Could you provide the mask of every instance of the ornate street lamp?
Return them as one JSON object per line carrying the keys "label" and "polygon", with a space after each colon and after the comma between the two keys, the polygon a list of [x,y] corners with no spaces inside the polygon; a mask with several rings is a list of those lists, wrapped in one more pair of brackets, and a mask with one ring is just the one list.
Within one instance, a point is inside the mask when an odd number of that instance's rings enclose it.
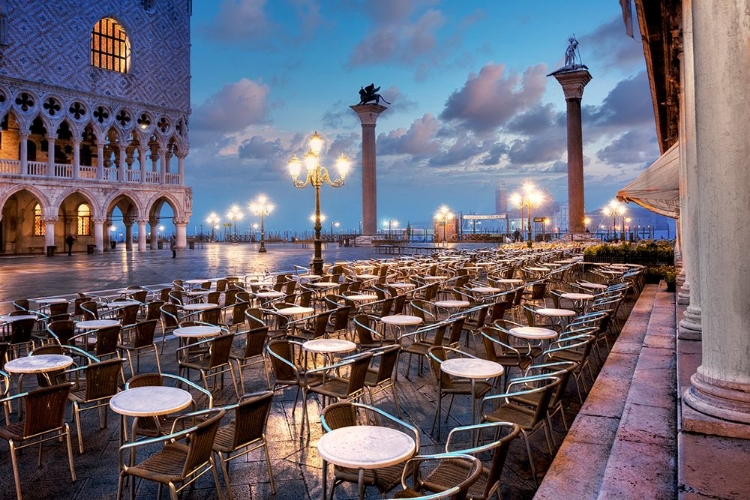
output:
{"label": "ornate street lamp", "polygon": [[434,215],[435,222],[436,221],[444,227],[444,236],[443,240],[444,246],[447,246],[447,225],[448,221],[453,220],[455,216],[450,210],[448,206],[442,205]]}
{"label": "ornate street lamp", "polygon": [[315,190],[315,204],[314,227],[315,232],[314,249],[314,254],[311,266],[313,274],[323,275],[323,268],[320,207],[320,187],[325,184],[335,188],[343,186],[350,167],[350,160],[342,153],[336,162],[339,178],[331,180],[327,169],[320,165],[319,157],[323,144],[322,138],[316,131],[309,140],[309,151],[303,156],[307,172],[303,181],[300,177],[302,162],[296,155],[292,157],[288,164],[290,174],[295,187],[302,189],[310,184]]}
{"label": "ornate street lamp", "polygon": [[[616,200],[612,200],[602,211],[604,215],[608,217],[612,216],[612,224],[613,236],[617,237],[617,230],[616,217],[623,217],[626,211],[626,207]],[[623,239],[624,233],[624,218],[623,218],[622,225],[622,229],[620,235],[620,239]]]}
{"label": "ornate street lamp", "polygon": [[532,246],[531,208],[536,208],[540,206],[544,199],[543,194],[536,190],[535,186],[531,183],[528,182],[523,185],[521,193],[513,193],[510,199],[511,203],[517,208],[521,209],[521,217],[523,220],[523,208],[527,207],[527,245]]}
{"label": "ornate street lamp", "polygon": [[220,219],[217,213],[211,212],[206,219],[207,224],[209,224],[211,228],[211,237],[212,241],[215,241],[215,230],[218,226]]}
{"label": "ornate street lamp", "polygon": [[265,195],[260,195],[255,201],[251,203],[249,207],[251,211],[256,217],[261,216],[261,231],[260,244],[258,252],[261,253],[265,253],[266,249],[264,243],[264,218],[270,214],[274,208],[274,205],[270,203]]}
{"label": "ornate street lamp", "polygon": [[227,213],[227,218],[232,221],[233,221],[234,225],[234,238],[235,243],[237,240],[237,221],[242,219],[243,215],[238,206],[234,204]]}

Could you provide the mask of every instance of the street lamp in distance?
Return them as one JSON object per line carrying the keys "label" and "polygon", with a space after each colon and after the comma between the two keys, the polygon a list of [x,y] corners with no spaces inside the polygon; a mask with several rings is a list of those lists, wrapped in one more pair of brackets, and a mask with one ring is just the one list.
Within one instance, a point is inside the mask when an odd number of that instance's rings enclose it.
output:
{"label": "street lamp in distance", "polygon": [[220,219],[218,215],[214,212],[211,212],[206,219],[207,224],[209,224],[211,228],[211,237],[212,241],[215,241],[215,230],[218,226]]}
{"label": "street lamp in distance", "polygon": [[264,242],[264,217],[270,215],[275,206],[269,202],[268,198],[264,195],[260,195],[255,201],[251,203],[249,208],[255,216],[261,216],[261,233],[260,244],[258,252],[263,253],[267,252]]}
{"label": "street lamp in distance", "polygon": [[229,210],[227,214],[227,218],[232,221],[233,221],[234,225],[234,241],[237,242],[237,221],[242,219],[243,215],[238,206],[234,204]]}
{"label": "street lamp in distance", "polygon": [[447,206],[443,205],[438,210],[435,214],[434,218],[438,223],[438,224],[443,226],[443,240],[444,246],[447,246],[447,223],[455,218],[455,216]]}

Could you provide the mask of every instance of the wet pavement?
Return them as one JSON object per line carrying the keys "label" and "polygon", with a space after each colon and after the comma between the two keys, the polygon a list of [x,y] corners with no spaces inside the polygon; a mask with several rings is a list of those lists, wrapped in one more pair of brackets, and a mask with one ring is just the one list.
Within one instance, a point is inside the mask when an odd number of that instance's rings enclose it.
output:
{"label": "wet pavement", "polygon": [[[0,258],[0,294],[3,310],[8,310],[12,299],[73,294],[78,291],[116,290],[130,284],[156,285],[169,283],[174,279],[206,278],[252,272],[291,270],[294,264],[308,265],[313,249],[271,245],[267,254],[257,254],[254,246],[213,244],[201,249],[181,251],[174,260],[168,250],[142,253],[118,251],[92,255],[79,254],[74,256]],[[276,391],[267,431],[277,494],[272,497],[261,450],[230,463],[230,480],[237,499],[321,499],[321,462],[316,446],[321,433],[318,400],[308,397],[312,434],[309,441],[301,430],[301,406],[293,413],[294,389]],[[109,499],[116,495],[118,468],[119,416],[109,411],[108,427],[99,430],[97,411],[90,411],[83,414],[84,453],[73,455],[78,481],[71,483],[65,447],[54,441],[45,445],[42,468],[37,468],[36,448],[26,449],[19,461],[24,498]],[[418,376],[412,366],[411,380],[404,378],[407,356],[400,361],[399,398],[404,420],[420,428],[421,454],[442,452],[448,432],[456,426],[470,424],[469,401],[459,395],[448,418],[442,423],[442,440],[438,441],[430,433],[437,398],[435,381],[428,369]],[[501,496],[505,499],[532,499],[535,490],[523,440],[519,438],[511,447],[502,478]],[[15,498],[8,446],[2,441],[0,452],[0,500]],[[377,257],[372,248],[341,248],[332,246],[323,253],[326,262]],[[551,461],[542,431],[530,437],[537,472],[540,476],[549,468]],[[201,478],[181,498],[216,498],[210,474]],[[244,373],[247,392],[265,390],[265,380],[257,367],[247,367]],[[170,338],[162,358],[162,371],[176,373],[176,339]],[[566,420],[572,422],[580,408],[574,386],[570,383],[565,399]],[[230,404],[237,400],[228,379],[225,386],[214,391],[214,406]],[[395,415],[395,408],[389,391],[376,396],[376,405]],[[138,485],[137,498],[154,498],[157,490],[153,483],[145,482]],[[335,498],[357,498],[355,485],[345,484],[337,488]],[[555,445],[559,446],[565,436],[562,421],[557,417],[552,420]],[[141,373],[155,369],[152,358],[146,354],[141,363]],[[367,498],[381,498],[375,488],[368,488]],[[465,350],[474,353],[476,347],[472,342]],[[631,297],[625,309],[629,310],[633,302]],[[449,402],[444,401],[444,416]]]}

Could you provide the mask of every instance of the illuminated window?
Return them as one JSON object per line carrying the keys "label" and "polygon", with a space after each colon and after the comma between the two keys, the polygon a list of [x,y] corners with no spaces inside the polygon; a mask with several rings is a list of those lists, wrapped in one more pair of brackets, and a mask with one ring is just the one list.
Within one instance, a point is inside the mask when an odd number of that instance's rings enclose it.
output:
{"label": "illuminated window", "polygon": [[82,236],[89,236],[91,233],[91,212],[90,207],[86,204],[82,204],[78,207],[77,214],[77,235]]}
{"label": "illuminated window", "polygon": [[40,204],[36,204],[34,208],[34,236],[44,236],[46,233],[46,228],[42,220],[42,210]]}
{"label": "illuminated window", "polygon": [[131,53],[129,40],[123,28],[118,22],[111,18],[103,18],[95,25],[91,35],[91,64],[94,66],[123,73],[128,73],[130,68],[130,63]]}

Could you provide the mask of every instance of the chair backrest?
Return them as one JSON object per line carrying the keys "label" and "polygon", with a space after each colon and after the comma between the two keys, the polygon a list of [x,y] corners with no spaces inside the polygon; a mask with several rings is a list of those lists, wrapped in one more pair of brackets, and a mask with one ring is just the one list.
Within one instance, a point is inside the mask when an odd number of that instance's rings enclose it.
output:
{"label": "chair backrest", "polygon": [[71,387],[70,383],[65,383],[30,391],[25,397],[25,402],[26,416],[23,426],[23,434],[25,437],[34,435],[59,428],[63,426],[66,407]]}
{"label": "chair backrest", "polygon": [[236,325],[241,324],[245,322],[245,311],[249,308],[249,303],[245,302],[238,302],[231,305],[232,311],[232,318],[231,324]]}
{"label": "chair backrest", "polygon": [[119,338],[121,327],[118,325],[109,327],[96,330],[96,343],[94,351],[95,355],[98,357],[117,353],[117,346],[119,342]]}
{"label": "chair backrest", "polygon": [[18,311],[23,311],[25,312],[30,310],[30,301],[27,299],[18,299],[13,301],[13,305],[15,310]]}
{"label": "chair backrest", "polygon": [[451,323],[450,329],[450,333],[448,343],[449,346],[454,346],[459,343],[461,334],[463,330],[464,324],[466,320],[466,316],[459,316],[455,317]]}
{"label": "chair backrest", "polygon": [[256,356],[263,355],[268,335],[269,327],[264,326],[237,333],[237,336],[244,335],[245,339],[244,358],[250,358]]}
{"label": "chair backrest", "polygon": [[253,329],[266,326],[266,324],[263,320],[263,314],[260,308],[247,308],[244,313],[247,324],[249,329]]}
{"label": "chair backrest", "polygon": [[157,320],[153,319],[140,322],[136,324],[135,331],[134,348],[140,348],[153,344]]}
{"label": "chair backrest", "polygon": [[324,426],[331,430],[358,425],[356,406],[352,403],[347,401],[330,404],[322,409],[321,416],[321,420]]}
{"label": "chair backrest", "polygon": [[184,302],[183,297],[183,291],[179,289],[176,289],[169,292],[168,296],[171,303],[177,305],[183,305]]}
{"label": "chair backrest", "polygon": [[190,475],[195,469],[210,461],[213,451],[213,442],[221,420],[225,414],[225,410],[209,410],[203,414],[212,415],[204,421],[199,421],[193,432],[190,433],[189,447],[183,468],[183,477]]}
{"label": "chair backrest", "polygon": [[314,325],[313,338],[315,339],[324,337],[326,335],[329,322],[330,318],[334,311],[329,310],[323,312],[316,315]]}
{"label": "chair backrest", "polygon": [[393,308],[392,312],[394,315],[403,314],[406,302],[407,296],[406,294],[402,294],[398,295],[395,295],[394,299]]}
{"label": "chair backrest", "polygon": [[233,334],[224,334],[213,338],[209,343],[210,347],[210,353],[208,367],[213,368],[225,365],[229,362],[229,357],[234,336]]}
{"label": "chair backrest", "polygon": [[81,302],[80,307],[82,314],[84,320],[94,320],[99,319],[98,308],[97,303],[92,300]]}
{"label": "chair backrest", "polygon": [[204,300],[208,303],[219,304],[221,293],[220,291],[210,291],[210,292],[206,294],[206,300]]}
{"label": "chair backrest", "polygon": [[402,485],[406,485],[407,476],[412,474],[416,477],[427,475],[421,471],[422,466],[427,466],[431,469],[438,469],[442,461],[458,462],[462,464],[455,468],[465,473],[452,478],[454,486],[442,492],[420,496],[407,495],[412,498],[427,500],[447,499],[456,500],[465,500],[470,488],[479,478],[482,474],[483,470],[482,462],[477,458],[470,455],[449,453],[436,455],[419,455],[409,459],[402,473]]}
{"label": "chair backrest", "polygon": [[159,300],[163,302],[167,302],[170,300],[169,295],[173,288],[169,287],[168,288],[164,288],[159,291]]}
{"label": "chair backrest", "polygon": [[213,325],[219,325],[221,317],[221,310],[218,306],[214,308],[202,311],[201,316],[201,321]]}
{"label": "chair backrest", "polygon": [[130,378],[127,382],[127,388],[131,388],[151,386],[159,386],[163,385],[163,379],[162,374],[158,373],[143,373],[134,376]]}
{"label": "chair backrest", "polygon": [[373,353],[373,359],[379,356],[380,360],[376,376],[375,385],[379,384],[392,378],[394,373],[394,369],[397,364],[401,348],[397,345],[385,347],[382,351]]}
{"label": "chair backrest", "polygon": [[160,308],[164,305],[164,301],[156,300],[151,302],[147,303],[146,310],[146,315],[145,320],[159,320],[160,318],[161,312]]}
{"label": "chair backrest", "polygon": [[299,378],[299,373],[294,362],[292,346],[288,340],[284,339],[274,340],[269,342],[267,349],[271,354],[270,358],[273,371],[277,382],[288,383],[296,383]]}
{"label": "chair backrest", "polygon": [[352,357],[352,359],[348,380],[347,397],[355,394],[363,389],[367,374],[370,361],[372,357],[372,352],[365,352]]}
{"label": "chair backrest", "polygon": [[376,342],[373,336],[374,331],[371,318],[366,314],[358,314],[354,319],[354,327],[356,336],[360,345],[364,345],[365,346],[375,344]]}
{"label": "chair backrest", "polygon": [[132,325],[137,323],[137,317],[140,307],[138,304],[128,305],[129,306],[122,307],[117,310],[117,317],[121,322],[122,326]]}
{"label": "chair backrest", "polygon": [[550,376],[545,376],[541,377],[530,377],[526,379],[520,378],[512,380],[509,386],[510,394],[512,399],[512,389],[515,384],[523,383],[524,385],[531,384],[532,388],[527,393],[539,393],[539,398],[536,405],[533,410],[533,419],[528,427],[534,427],[547,416],[548,409],[555,392],[561,381],[560,377]]}
{"label": "chair backrest", "polygon": [[227,287],[228,281],[225,279],[220,279],[216,281],[216,290],[220,292],[225,292]]}
{"label": "chair backrest", "polygon": [[85,397],[85,401],[92,401],[112,396],[118,392],[119,385],[122,369],[122,360],[118,358],[114,358],[109,360],[89,364],[84,370],[86,380]]}
{"label": "chair backrest", "polygon": [[80,296],[75,298],[74,301],[74,313],[73,311],[74,316],[83,316],[83,311],[81,308],[81,304],[85,302],[93,300],[91,299],[93,298],[83,295],[85,296]]}
{"label": "chair backrest", "polygon": [[70,340],[75,334],[75,322],[71,320],[60,320],[58,321],[53,321],[47,324],[47,330],[56,337],[60,344],[69,344]]}
{"label": "chair backrest", "polygon": [[59,303],[49,304],[49,315],[52,316],[64,314],[68,313],[69,304],[66,302]]}
{"label": "chair backrest", "polygon": [[224,303],[225,307],[228,306],[234,305],[236,302],[236,296],[239,290],[235,289],[231,289],[233,290],[227,290],[223,293],[225,293],[225,298]]}
{"label": "chair backrest", "polygon": [[246,395],[242,397],[235,409],[233,444],[233,450],[251,442],[264,437],[267,420],[272,406],[273,398],[273,391],[265,391],[260,393]]}
{"label": "chair backrest", "polygon": [[32,318],[15,321],[11,323],[11,334],[10,343],[13,344],[31,342],[32,332],[37,320]]}
{"label": "chair backrest", "polygon": [[161,324],[163,333],[165,334],[169,331],[174,329],[178,327],[179,323],[177,307],[174,303],[166,303],[161,306],[160,311],[161,311],[160,316]]}
{"label": "chair backrest", "polygon": [[297,299],[297,304],[301,307],[310,307],[310,306],[312,299],[312,290],[311,292],[310,290],[299,293]]}

